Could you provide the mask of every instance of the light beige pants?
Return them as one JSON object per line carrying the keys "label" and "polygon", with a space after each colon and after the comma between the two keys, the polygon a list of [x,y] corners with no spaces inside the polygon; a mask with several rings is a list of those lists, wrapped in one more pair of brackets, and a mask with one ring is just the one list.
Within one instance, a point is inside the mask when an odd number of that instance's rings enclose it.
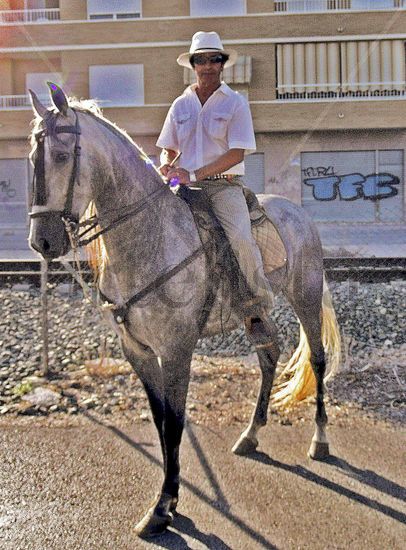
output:
{"label": "light beige pants", "polygon": [[205,194],[213,211],[223,228],[245,278],[248,286],[254,297],[259,298],[261,305],[268,307],[273,305],[272,291],[264,272],[261,254],[255,240],[252,235],[249,213],[242,187],[242,181],[236,177],[231,183],[224,180],[213,181],[205,180],[193,185],[200,188]]}

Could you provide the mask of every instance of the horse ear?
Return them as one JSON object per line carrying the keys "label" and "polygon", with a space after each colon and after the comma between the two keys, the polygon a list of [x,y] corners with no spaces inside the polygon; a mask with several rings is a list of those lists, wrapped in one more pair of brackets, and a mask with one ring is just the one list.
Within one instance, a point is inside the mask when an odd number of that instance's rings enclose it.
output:
{"label": "horse ear", "polygon": [[47,108],[42,104],[35,93],[30,88],[29,91],[30,97],[31,99],[32,107],[34,111],[39,117],[44,118],[46,111],[47,113]]}
{"label": "horse ear", "polygon": [[69,107],[67,98],[64,92],[60,87],[55,84],[51,82],[46,82],[50,90],[52,102],[61,114],[66,115]]}

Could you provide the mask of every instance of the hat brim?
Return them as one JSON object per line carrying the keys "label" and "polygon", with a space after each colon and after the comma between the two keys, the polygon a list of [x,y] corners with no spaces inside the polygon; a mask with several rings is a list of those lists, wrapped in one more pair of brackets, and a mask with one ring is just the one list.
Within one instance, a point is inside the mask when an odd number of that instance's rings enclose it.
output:
{"label": "hat brim", "polygon": [[206,49],[201,49],[192,54],[189,52],[185,52],[180,55],[177,59],[177,63],[182,66],[194,70],[189,60],[192,55],[203,53],[220,53],[225,54],[229,56],[229,58],[225,64],[224,68],[230,67],[235,64],[237,59],[238,55],[237,51],[232,49],[228,50]]}

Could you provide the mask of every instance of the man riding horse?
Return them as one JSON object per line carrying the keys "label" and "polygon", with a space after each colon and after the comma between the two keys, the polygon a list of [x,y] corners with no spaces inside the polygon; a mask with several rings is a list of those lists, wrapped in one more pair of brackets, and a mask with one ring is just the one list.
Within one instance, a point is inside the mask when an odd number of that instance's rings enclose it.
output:
{"label": "man riding horse", "polygon": [[[260,251],[252,235],[249,213],[243,192],[244,156],[257,150],[251,114],[248,103],[242,95],[232,90],[221,78],[223,69],[233,65],[238,57],[235,50],[225,50],[217,33],[199,31],[193,37],[189,52],[181,54],[177,60],[179,65],[193,69],[196,75],[197,83],[190,86],[172,103],[156,145],[162,149],[160,171],[168,179],[180,185],[192,185],[200,189],[220,223],[235,255],[252,297],[243,306],[244,314],[248,317],[266,316],[262,313],[273,305],[271,288],[265,275]],[[172,166],[180,152],[178,166]]]}

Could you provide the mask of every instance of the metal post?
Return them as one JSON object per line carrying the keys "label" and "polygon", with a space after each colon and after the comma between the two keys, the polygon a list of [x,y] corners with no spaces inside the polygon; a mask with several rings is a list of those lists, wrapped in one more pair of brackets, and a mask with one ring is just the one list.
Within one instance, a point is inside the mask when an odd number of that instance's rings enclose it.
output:
{"label": "metal post", "polygon": [[44,259],[41,262],[41,302],[42,324],[42,329],[41,333],[43,346],[42,349],[42,371],[44,376],[47,376],[49,372],[49,363],[48,318],[48,261]]}

